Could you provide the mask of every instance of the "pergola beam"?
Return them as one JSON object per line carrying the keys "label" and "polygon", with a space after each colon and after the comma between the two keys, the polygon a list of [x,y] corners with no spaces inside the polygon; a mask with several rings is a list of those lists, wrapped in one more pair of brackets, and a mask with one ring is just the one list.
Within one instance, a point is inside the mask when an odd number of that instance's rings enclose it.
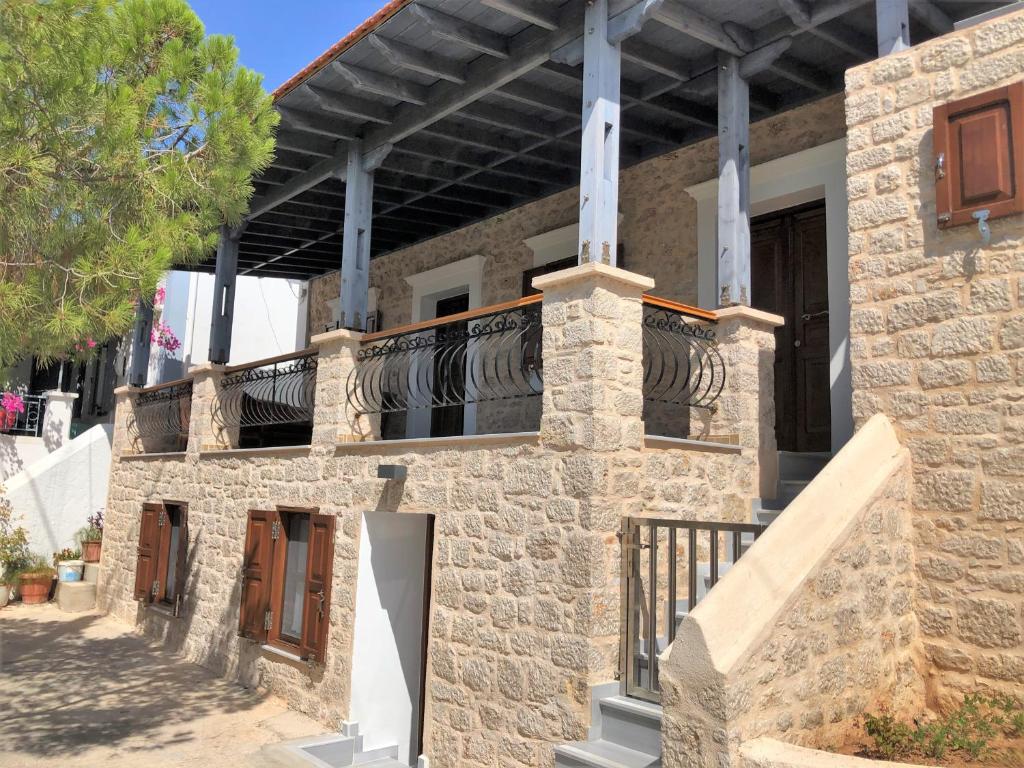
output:
{"label": "pergola beam", "polygon": [[303,132],[310,133],[336,140],[351,140],[357,137],[360,131],[358,127],[338,120],[328,119],[319,114],[278,106],[277,108],[282,117],[283,122],[293,129]]}
{"label": "pergola beam", "polygon": [[419,106],[426,104],[429,99],[429,89],[418,84],[368,69],[364,67],[344,63],[335,59],[331,64],[332,68],[346,79],[353,87],[365,92]]}
{"label": "pergola beam", "polygon": [[945,34],[953,30],[954,26],[950,17],[929,0],[911,0],[908,11],[919,21],[932,32],[937,35]]}
{"label": "pergola beam", "polygon": [[399,67],[460,85],[466,82],[466,70],[461,64],[443,58],[429,52],[423,51],[400,41],[387,39],[374,32],[368,38],[370,43],[388,60]]}
{"label": "pergola beam", "polygon": [[508,40],[501,35],[478,25],[472,24],[432,8],[418,4],[409,5],[411,11],[425,21],[435,35],[461,44],[485,54],[501,59],[510,59]]}
{"label": "pergola beam", "polygon": [[481,4],[552,32],[558,27],[557,9],[553,9],[545,3],[538,0],[481,0]]}
{"label": "pergola beam", "polygon": [[313,96],[324,111],[369,122],[381,124],[390,124],[393,118],[393,110],[387,106],[374,101],[349,94],[333,91],[306,83],[305,89]]}

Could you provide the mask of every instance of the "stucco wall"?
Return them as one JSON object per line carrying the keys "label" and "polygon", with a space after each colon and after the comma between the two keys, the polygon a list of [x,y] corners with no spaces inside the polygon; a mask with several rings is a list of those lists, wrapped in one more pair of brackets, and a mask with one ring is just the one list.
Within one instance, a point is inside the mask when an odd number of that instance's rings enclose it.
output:
{"label": "stucco wall", "polygon": [[1024,216],[993,220],[991,246],[983,245],[976,226],[937,230],[931,112],[936,105],[1020,80],[1024,71],[1024,13],[1017,12],[940,38],[847,72],[848,174],[852,324],[851,350],[855,417],[859,424],[877,411],[891,416],[914,457],[914,518],[920,587],[914,601],[935,675],[935,705],[981,685],[1018,693],[1024,678],[1024,630],[1021,623],[1024,588],[1024,427],[1021,387],[1024,380]]}
{"label": "stucco wall", "polygon": [[[717,140],[707,140],[631,167],[621,173],[619,208],[622,216],[619,232],[628,270],[655,278],[655,295],[697,305],[697,205],[684,188],[717,176]],[[578,189],[570,189],[453,232],[372,260],[370,282],[379,289],[378,306],[382,313],[383,329],[411,322],[412,289],[403,278],[478,254],[486,257],[481,304],[488,305],[520,297],[523,271],[533,267],[533,255],[523,240],[577,222]],[[756,164],[843,137],[844,133],[842,95],[833,96],[751,125],[751,164]],[[339,296],[337,272],[310,281],[310,332],[316,334],[333,321],[326,302]]]}

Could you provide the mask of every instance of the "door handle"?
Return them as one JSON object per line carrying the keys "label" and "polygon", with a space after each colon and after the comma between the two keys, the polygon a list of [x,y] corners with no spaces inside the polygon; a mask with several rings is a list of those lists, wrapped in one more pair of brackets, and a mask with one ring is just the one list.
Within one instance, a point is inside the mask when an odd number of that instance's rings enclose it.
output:
{"label": "door handle", "polygon": [[820,317],[829,317],[829,310],[823,310],[815,313],[806,313],[801,315],[801,320],[806,321]]}
{"label": "door handle", "polygon": [[802,346],[802,341],[798,339],[794,341],[794,347],[798,348]]}

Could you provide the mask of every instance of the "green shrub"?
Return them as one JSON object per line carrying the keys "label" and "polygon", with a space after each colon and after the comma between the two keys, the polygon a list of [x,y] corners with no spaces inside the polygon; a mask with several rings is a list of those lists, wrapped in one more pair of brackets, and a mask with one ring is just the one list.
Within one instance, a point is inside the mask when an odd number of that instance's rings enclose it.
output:
{"label": "green shrub", "polygon": [[880,715],[876,716],[867,713],[863,715],[865,733],[874,740],[874,746],[873,755],[886,760],[897,760],[911,753],[914,745],[912,730],[906,724],[899,721],[889,712],[883,709]]}

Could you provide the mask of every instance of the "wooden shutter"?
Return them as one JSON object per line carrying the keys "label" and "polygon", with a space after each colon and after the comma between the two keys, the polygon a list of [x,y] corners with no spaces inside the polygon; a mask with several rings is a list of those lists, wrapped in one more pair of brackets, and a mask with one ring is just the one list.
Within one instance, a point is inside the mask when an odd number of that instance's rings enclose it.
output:
{"label": "wooden shutter", "polygon": [[331,582],[333,567],[335,523],[334,515],[310,514],[310,521],[305,600],[300,655],[324,663],[329,623]]}
{"label": "wooden shutter", "polygon": [[163,506],[159,503],[144,503],[141,517],[139,540],[137,552],[136,577],[134,595],[135,599],[149,603],[153,601],[152,586],[157,574],[157,566],[160,528],[159,523],[160,517],[163,513]]}
{"label": "wooden shutter", "polygon": [[275,525],[280,526],[278,512],[253,510],[249,512],[243,560],[239,631],[243,637],[262,642],[266,641],[265,617],[269,606],[272,572],[273,541],[272,532]]}
{"label": "wooden shutter", "polygon": [[1024,171],[1024,83],[1018,83],[935,107],[933,111],[933,140],[935,156],[936,206],[939,227],[948,227],[974,223],[973,213],[987,208],[989,220],[1024,211],[1024,190],[1022,186]]}

